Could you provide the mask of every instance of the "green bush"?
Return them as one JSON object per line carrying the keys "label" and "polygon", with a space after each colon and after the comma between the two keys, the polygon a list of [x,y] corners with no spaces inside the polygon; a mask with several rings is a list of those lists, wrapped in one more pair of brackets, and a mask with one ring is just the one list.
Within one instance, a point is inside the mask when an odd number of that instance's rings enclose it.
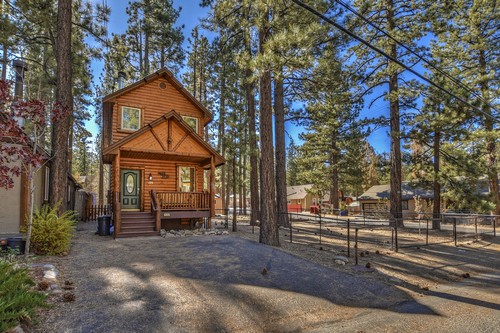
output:
{"label": "green bush", "polygon": [[52,207],[44,205],[41,210],[35,209],[33,217],[31,244],[31,248],[35,254],[57,255],[68,251],[75,224],[75,213],[72,211],[67,211],[60,216],[59,216],[57,212],[59,205]]}
{"label": "green bush", "polygon": [[3,260],[0,257],[0,333],[18,325],[20,321],[32,321],[36,315],[35,310],[39,307],[45,307],[45,295],[32,289],[35,284],[28,274],[25,269],[16,268],[13,264]]}

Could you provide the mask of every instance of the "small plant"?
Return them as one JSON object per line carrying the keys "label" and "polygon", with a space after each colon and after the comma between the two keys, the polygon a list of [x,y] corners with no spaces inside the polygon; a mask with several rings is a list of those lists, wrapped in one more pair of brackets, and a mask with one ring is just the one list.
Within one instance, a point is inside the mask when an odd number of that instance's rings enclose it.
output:
{"label": "small plant", "polygon": [[35,209],[33,219],[32,242],[31,247],[34,253],[38,254],[55,255],[64,253],[69,250],[70,242],[73,233],[75,221],[75,213],[72,211],[67,211],[61,215],[58,215],[58,210],[59,204],[51,208],[47,205],[43,206],[41,210]]}
{"label": "small plant", "polygon": [[45,295],[36,291],[32,288],[35,284],[27,273],[26,269],[16,268],[13,264],[0,259],[0,332],[4,332],[13,327],[17,326],[20,321],[32,321],[36,315],[35,310],[39,307],[45,307]]}
{"label": "small plant", "polygon": [[17,257],[20,253],[19,249],[15,248],[15,249],[8,247],[7,250],[3,251],[0,251],[0,260],[2,260],[10,263],[14,263],[17,261]]}

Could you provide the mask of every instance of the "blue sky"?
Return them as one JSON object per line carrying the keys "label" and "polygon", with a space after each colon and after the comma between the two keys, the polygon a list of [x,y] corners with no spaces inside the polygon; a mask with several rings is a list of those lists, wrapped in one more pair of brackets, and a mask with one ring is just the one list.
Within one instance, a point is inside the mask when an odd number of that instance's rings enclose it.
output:
{"label": "blue sky", "polygon": [[[192,29],[199,23],[200,19],[207,15],[208,9],[199,6],[199,0],[173,0],[175,8],[183,7],[178,20],[178,25],[184,25],[184,37],[185,35],[184,49],[187,49],[187,39],[191,34]],[[110,21],[108,25],[108,33],[124,33],[127,27],[127,17],[125,10],[128,5],[128,1],[114,0],[106,0],[111,9]],[[378,153],[390,151],[390,141],[387,128],[381,128],[372,133],[368,139]],[[381,100],[369,109],[362,110],[361,117],[372,117],[389,114],[389,107],[387,102]],[[296,143],[299,143],[298,134],[304,129],[291,123],[286,123],[286,131],[293,137]],[[93,74],[97,81],[102,68],[102,61],[94,61],[92,65]],[[88,123],[88,128],[92,133],[96,133],[97,128],[93,120]],[[97,3],[102,3],[104,0],[93,0]],[[180,77],[180,72],[175,76]]]}

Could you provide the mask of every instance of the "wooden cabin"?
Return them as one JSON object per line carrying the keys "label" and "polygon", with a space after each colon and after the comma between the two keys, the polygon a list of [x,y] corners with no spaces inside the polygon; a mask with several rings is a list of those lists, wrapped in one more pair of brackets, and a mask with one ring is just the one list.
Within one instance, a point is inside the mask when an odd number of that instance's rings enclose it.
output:
{"label": "wooden cabin", "polygon": [[215,151],[204,139],[205,127],[212,119],[212,114],[184,88],[168,69],[162,69],[103,98],[103,162],[111,165],[111,190],[112,196],[114,233],[115,237],[158,235],[161,229],[177,229],[192,228],[204,222],[210,225],[210,218],[215,215],[214,201],[215,191],[215,168],[225,163],[224,158]]}

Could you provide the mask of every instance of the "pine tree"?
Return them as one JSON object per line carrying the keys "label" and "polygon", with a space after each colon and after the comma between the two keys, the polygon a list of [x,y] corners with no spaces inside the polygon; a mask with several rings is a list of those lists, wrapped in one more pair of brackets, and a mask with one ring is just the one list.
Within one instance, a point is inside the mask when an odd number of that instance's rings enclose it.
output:
{"label": "pine tree", "polygon": [[[402,203],[401,184],[402,180],[401,141],[401,112],[411,106],[417,90],[407,85],[408,79],[404,77],[404,71],[400,66],[377,53],[372,52],[365,47],[359,45],[352,48],[356,54],[356,60],[360,70],[366,74],[366,94],[383,85],[388,85],[383,95],[389,104],[390,114],[389,118],[391,143],[390,212],[393,219],[402,227]],[[382,0],[370,2],[360,0],[355,2],[358,11],[388,33],[412,48],[417,49],[417,41],[422,37],[425,30],[419,23],[423,22],[422,17],[424,8],[423,1],[414,1],[410,3],[397,0]],[[396,42],[372,27],[353,19],[349,22],[349,26],[354,26],[357,33],[361,34],[363,38],[384,51],[393,58],[405,62],[412,63],[417,62],[408,51],[400,47]],[[373,98],[373,103],[381,96]]]}

